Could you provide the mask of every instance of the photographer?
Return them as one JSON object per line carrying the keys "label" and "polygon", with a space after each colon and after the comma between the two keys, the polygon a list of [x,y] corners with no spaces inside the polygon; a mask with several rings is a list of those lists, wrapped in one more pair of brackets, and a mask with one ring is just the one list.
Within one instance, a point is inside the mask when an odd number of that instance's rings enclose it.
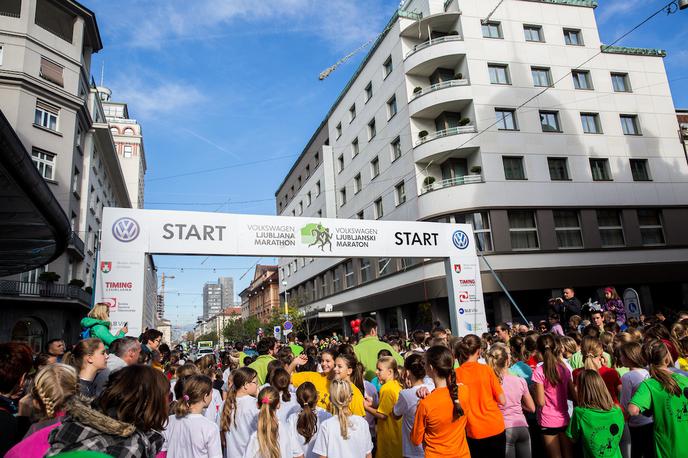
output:
{"label": "photographer", "polygon": [[574,315],[580,315],[582,306],[580,301],[575,296],[573,288],[568,287],[563,289],[563,297],[551,298],[549,301],[550,306],[554,312],[559,314],[562,323],[568,323],[570,317]]}

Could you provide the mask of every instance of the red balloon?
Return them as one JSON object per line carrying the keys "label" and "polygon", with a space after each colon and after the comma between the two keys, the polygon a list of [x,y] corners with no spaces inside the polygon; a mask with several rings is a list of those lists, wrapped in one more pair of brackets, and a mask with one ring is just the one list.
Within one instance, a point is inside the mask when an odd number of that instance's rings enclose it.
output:
{"label": "red balloon", "polygon": [[355,328],[354,326],[352,330],[354,334],[358,334],[360,330],[360,329],[357,325]]}
{"label": "red balloon", "polygon": [[357,326],[356,321],[355,319],[350,321],[350,325],[352,329],[356,327]]}
{"label": "red balloon", "polygon": [[360,327],[361,321],[361,320],[362,319],[358,318],[354,321],[356,321],[356,327]]}

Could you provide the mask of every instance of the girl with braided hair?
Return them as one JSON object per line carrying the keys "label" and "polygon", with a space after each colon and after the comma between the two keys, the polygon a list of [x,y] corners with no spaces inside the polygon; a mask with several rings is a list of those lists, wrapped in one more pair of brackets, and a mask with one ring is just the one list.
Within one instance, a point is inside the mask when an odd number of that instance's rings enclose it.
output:
{"label": "girl with braided hair", "polygon": [[65,364],[54,364],[45,367],[39,371],[34,380],[34,384],[32,388],[32,397],[34,405],[40,413],[42,419],[31,426],[24,439],[12,448],[4,457],[12,458],[43,457],[50,447],[48,437],[51,431],[60,425],[65,414],[64,410],[66,402],[78,393],[78,379],[76,370],[72,367]]}
{"label": "girl with braided hair", "polygon": [[303,458],[304,454],[294,436],[290,434],[288,425],[279,419],[277,413],[280,403],[280,393],[274,386],[266,386],[260,390],[257,399],[258,416],[257,425],[257,430],[253,432],[249,440],[247,449],[244,453],[243,458]]}
{"label": "girl with braided hair", "polygon": [[426,374],[434,381],[435,389],[418,403],[413,427],[411,431],[411,442],[417,446],[423,444],[426,458],[444,458],[448,457],[467,458],[471,457],[466,438],[466,428],[467,420],[462,406],[467,405],[468,391],[463,385],[459,386],[456,381],[456,374],[453,367],[454,359],[451,351],[443,346],[432,346],[424,353]]}
{"label": "girl with braided hair", "polygon": [[251,434],[256,430],[258,413],[256,406],[256,398],[258,383],[258,374],[254,369],[244,366],[234,371],[229,378],[229,389],[221,410],[220,421],[221,439],[226,457],[242,457],[245,451]]}
{"label": "girl with braided hair", "polygon": [[325,410],[317,407],[318,401],[318,394],[314,385],[309,382],[305,382],[296,389],[296,398],[298,403],[301,407],[301,411],[290,416],[287,421],[289,425],[291,434],[293,434],[301,448],[304,454],[305,458],[317,458],[317,455],[312,452],[318,430],[320,429],[322,422],[333,416]]}

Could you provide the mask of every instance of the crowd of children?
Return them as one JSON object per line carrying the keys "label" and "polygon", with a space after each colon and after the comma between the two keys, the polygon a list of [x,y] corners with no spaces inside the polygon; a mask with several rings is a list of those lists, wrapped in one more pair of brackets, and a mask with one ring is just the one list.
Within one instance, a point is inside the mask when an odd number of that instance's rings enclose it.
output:
{"label": "crowd of children", "polygon": [[[564,335],[532,330],[522,326],[498,325],[495,334],[453,336],[445,329],[413,333],[412,342],[389,344],[378,338],[376,322],[367,318],[361,326],[365,335],[359,342],[333,342],[323,349],[309,343],[280,346],[271,336],[259,342],[257,359],[236,351],[224,353],[219,361],[211,354],[192,362],[178,359],[161,369],[135,363],[113,372],[101,393],[93,397],[93,379],[108,360],[103,344],[92,338],[78,343],[68,363],[47,363],[35,373],[31,386],[29,416],[35,423],[22,439],[16,438],[7,458],[49,456],[69,450],[97,450],[116,457],[303,458],[500,457],[687,457],[682,441],[688,434],[688,376],[683,370],[688,352],[688,314],[669,327],[665,322],[646,320],[644,326],[601,327],[593,323],[579,330],[576,325]],[[0,344],[0,401],[9,406],[15,390],[24,383],[29,372],[26,347],[18,343]]]}

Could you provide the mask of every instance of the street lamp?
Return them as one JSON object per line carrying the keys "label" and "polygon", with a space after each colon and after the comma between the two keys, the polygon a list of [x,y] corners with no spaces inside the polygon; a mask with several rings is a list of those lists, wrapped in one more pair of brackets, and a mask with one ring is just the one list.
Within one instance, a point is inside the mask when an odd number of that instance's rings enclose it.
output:
{"label": "street lamp", "polygon": [[288,321],[289,316],[288,311],[288,298],[287,281],[285,280],[281,282],[283,283],[282,284],[285,289],[285,294],[284,309],[285,317]]}

